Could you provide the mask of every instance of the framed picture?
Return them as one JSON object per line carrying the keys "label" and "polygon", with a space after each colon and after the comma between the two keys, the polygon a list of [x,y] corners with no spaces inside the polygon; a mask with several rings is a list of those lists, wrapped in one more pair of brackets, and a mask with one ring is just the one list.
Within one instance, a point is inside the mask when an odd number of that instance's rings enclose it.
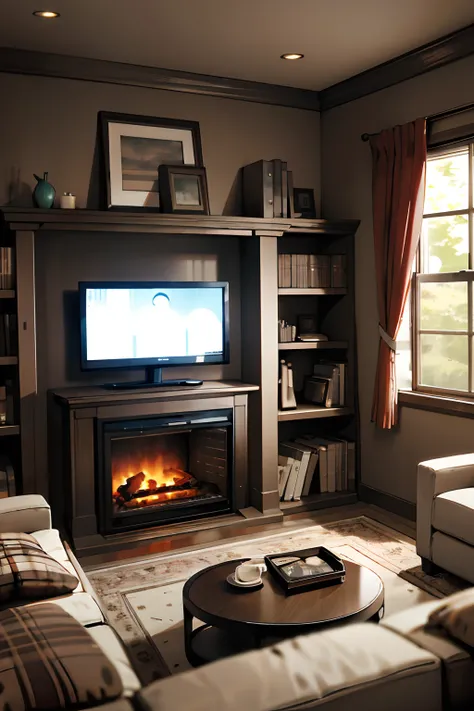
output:
{"label": "framed picture", "polygon": [[315,204],[314,189],[310,188],[294,188],[294,207],[295,213],[301,213],[301,217],[306,218],[316,218],[316,211]]}
{"label": "framed picture", "polygon": [[204,167],[199,167],[172,165],[160,165],[159,170],[159,186],[162,211],[167,213],[188,214],[202,214],[209,215],[209,204],[206,171]]}
{"label": "framed picture", "polygon": [[107,208],[158,210],[160,206],[158,175],[159,166],[163,164],[201,166],[203,162],[199,124],[193,121],[104,112],[99,112],[99,119],[101,128],[104,157]]}

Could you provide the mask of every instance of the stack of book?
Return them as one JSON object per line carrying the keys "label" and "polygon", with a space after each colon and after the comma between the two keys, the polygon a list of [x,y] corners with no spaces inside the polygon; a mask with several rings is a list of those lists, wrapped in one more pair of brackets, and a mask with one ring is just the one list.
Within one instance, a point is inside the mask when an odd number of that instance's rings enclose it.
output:
{"label": "stack of book", "polygon": [[283,320],[278,320],[278,342],[283,343],[292,342],[296,340],[296,326],[289,324]]}
{"label": "stack of book", "polygon": [[13,252],[11,247],[0,247],[0,289],[9,290],[14,288],[14,275]]}
{"label": "stack of book", "polygon": [[290,442],[284,442],[279,444],[278,470],[280,499],[284,501],[300,500],[311,492],[330,493],[341,491],[355,491],[355,443],[344,439],[329,437],[320,437],[309,434]]}
{"label": "stack of book", "polygon": [[280,254],[278,266],[278,283],[280,288],[345,288],[347,284],[346,265],[346,255],[342,254],[327,255],[305,254]]}
{"label": "stack of book", "polygon": [[279,159],[260,160],[243,167],[243,200],[244,214],[247,216],[267,218],[283,218],[301,216],[294,213],[293,182],[292,171],[288,170],[287,162]]}
{"label": "stack of book", "polygon": [[312,381],[317,382],[323,382],[327,383],[327,388],[325,388],[325,393],[324,402],[318,403],[326,407],[344,407],[346,404],[346,363],[341,361],[336,362],[332,361],[321,360],[313,365],[313,375],[306,379],[305,393],[309,390],[308,386]]}

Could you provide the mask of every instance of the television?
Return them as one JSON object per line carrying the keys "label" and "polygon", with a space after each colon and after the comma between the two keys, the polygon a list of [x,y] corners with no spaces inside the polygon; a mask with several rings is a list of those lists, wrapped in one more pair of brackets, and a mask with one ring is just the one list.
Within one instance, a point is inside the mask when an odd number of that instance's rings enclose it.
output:
{"label": "television", "polygon": [[227,282],[103,282],[79,282],[81,346],[81,368],[86,371],[100,369],[145,367],[146,380],[138,382],[110,383],[106,387],[121,389],[148,386],[171,385],[201,385],[202,380],[162,380],[162,367],[186,365],[223,364],[229,363],[229,286]]}

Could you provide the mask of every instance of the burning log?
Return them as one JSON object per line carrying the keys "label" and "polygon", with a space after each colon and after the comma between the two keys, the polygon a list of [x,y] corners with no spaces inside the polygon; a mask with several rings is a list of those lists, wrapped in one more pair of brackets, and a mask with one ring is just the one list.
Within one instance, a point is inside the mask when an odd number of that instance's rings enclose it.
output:
{"label": "burning log", "polygon": [[125,484],[119,486],[117,490],[118,496],[117,498],[122,499],[129,502],[136,492],[139,491],[146,477],[145,476],[144,472],[138,472],[138,473],[127,479]]}
{"label": "burning log", "polygon": [[[118,487],[113,499],[118,506],[125,506],[134,500],[140,499],[144,501],[143,505],[146,505],[146,497],[163,495],[163,500],[166,500],[166,494],[174,493],[177,494],[181,493],[183,498],[197,495],[199,483],[192,475],[182,470],[172,468],[164,471],[165,476],[172,476],[173,484],[165,484],[158,486],[156,480],[150,478],[147,482],[147,488],[142,488],[146,478],[145,472],[139,472],[126,480],[126,483]],[[192,494],[186,492],[190,491],[196,492]]]}

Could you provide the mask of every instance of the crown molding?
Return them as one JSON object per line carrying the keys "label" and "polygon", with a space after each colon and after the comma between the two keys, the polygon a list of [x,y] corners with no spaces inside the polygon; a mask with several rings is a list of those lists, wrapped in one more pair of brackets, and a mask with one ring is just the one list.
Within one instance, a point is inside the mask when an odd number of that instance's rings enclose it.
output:
{"label": "crown molding", "polygon": [[391,60],[329,87],[319,92],[321,111],[327,110],[389,87],[468,56],[474,53],[474,23],[460,30],[445,36]]}
{"label": "crown molding", "polygon": [[0,47],[0,72],[32,75],[107,83],[181,92],[309,110],[319,111],[319,95],[316,91],[250,81],[219,77],[194,73],[71,56]]}

